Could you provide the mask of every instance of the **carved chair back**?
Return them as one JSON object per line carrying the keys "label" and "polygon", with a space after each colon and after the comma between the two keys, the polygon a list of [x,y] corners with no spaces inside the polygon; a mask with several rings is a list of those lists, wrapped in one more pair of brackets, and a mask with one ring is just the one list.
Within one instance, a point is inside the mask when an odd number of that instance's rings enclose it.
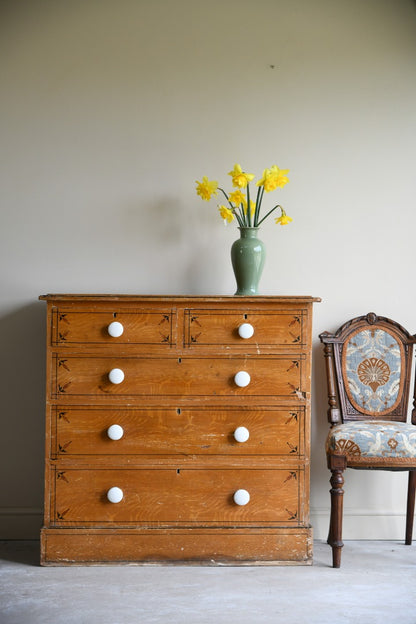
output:
{"label": "carved chair back", "polygon": [[[345,323],[335,334],[324,332],[320,337],[325,346],[325,351],[328,381],[329,403],[328,417],[331,424],[336,424],[353,421],[372,420],[405,422],[407,417],[413,346],[415,339],[400,325],[392,320],[370,313]],[[412,414],[412,422],[416,425],[416,411],[414,406]]]}

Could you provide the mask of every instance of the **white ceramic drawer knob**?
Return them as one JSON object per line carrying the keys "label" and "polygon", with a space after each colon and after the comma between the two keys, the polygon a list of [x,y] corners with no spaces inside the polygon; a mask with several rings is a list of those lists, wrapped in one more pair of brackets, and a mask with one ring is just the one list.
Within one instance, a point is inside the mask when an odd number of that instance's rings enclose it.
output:
{"label": "white ceramic drawer knob", "polygon": [[246,427],[242,426],[239,426],[234,432],[234,437],[237,442],[242,443],[246,442],[249,438],[250,434],[249,435],[249,431]]}
{"label": "white ceramic drawer knob", "polygon": [[248,339],[252,337],[254,334],[254,327],[249,323],[244,323],[239,326],[238,331],[239,336],[244,339]]}
{"label": "white ceramic drawer knob", "polygon": [[248,386],[251,380],[249,373],[245,371],[238,371],[234,377],[235,384],[240,387],[244,387]]}
{"label": "white ceramic drawer knob", "polygon": [[120,503],[123,498],[123,491],[118,487],[113,487],[108,490],[107,495],[108,500],[112,503]]}
{"label": "white ceramic drawer knob", "polygon": [[123,382],[124,378],[124,373],[121,369],[117,368],[115,368],[110,371],[108,377],[111,383],[115,384],[119,384]]}
{"label": "white ceramic drawer knob", "polygon": [[238,489],[234,494],[233,499],[236,505],[243,506],[248,504],[250,500],[250,495],[248,491],[244,489]]}
{"label": "white ceramic drawer knob", "polygon": [[111,337],[115,337],[115,338],[119,337],[123,334],[124,330],[124,329],[123,325],[119,322],[117,321],[113,321],[115,322],[110,323],[108,327],[108,333]]}
{"label": "white ceramic drawer knob", "polygon": [[108,437],[112,440],[119,440],[123,437],[124,433],[123,429],[120,425],[114,424],[107,429],[107,433]]}

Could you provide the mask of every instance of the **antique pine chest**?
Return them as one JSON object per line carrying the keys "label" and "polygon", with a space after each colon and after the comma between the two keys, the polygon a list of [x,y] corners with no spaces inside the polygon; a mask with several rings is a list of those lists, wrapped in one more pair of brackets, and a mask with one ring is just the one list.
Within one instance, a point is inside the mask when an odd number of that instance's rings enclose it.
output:
{"label": "antique pine chest", "polygon": [[311,563],[312,539],[309,514],[310,394],[312,304],[319,299],[303,297],[48,295],[40,297],[47,301],[47,367],[45,516],[41,536],[41,564],[144,563],[265,564]]}

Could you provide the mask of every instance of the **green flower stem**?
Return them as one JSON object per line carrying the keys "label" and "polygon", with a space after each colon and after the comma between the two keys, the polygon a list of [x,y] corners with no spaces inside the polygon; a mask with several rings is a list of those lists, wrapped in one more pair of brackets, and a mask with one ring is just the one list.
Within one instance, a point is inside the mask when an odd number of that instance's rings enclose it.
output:
{"label": "green flower stem", "polygon": [[254,217],[254,227],[258,227],[258,220],[259,218],[261,205],[263,197],[264,190],[264,186],[260,186],[257,192],[256,205]]}
{"label": "green flower stem", "polygon": [[227,194],[222,188],[218,187],[218,191],[219,189],[224,195],[226,199],[232,210],[234,210],[234,207],[230,201],[228,196]]}
{"label": "green flower stem", "polygon": [[244,223],[241,218],[240,214],[234,209],[233,210],[233,215],[234,213],[236,217],[240,227],[244,227]]}
{"label": "green flower stem", "polygon": [[248,227],[251,227],[251,215],[250,196],[249,183],[247,183],[247,219]]}
{"label": "green flower stem", "polygon": [[283,208],[279,205],[277,205],[269,211],[258,223],[257,226],[258,226],[272,213],[275,209],[280,208],[283,212]]}

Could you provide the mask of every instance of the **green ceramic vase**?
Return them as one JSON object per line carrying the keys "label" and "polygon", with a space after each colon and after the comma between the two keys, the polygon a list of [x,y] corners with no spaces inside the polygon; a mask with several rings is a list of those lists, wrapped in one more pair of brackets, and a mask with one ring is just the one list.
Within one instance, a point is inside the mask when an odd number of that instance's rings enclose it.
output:
{"label": "green ceramic vase", "polygon": [[264,265],[266,251],[264,243],[258,239],[257,235],[258,231],[258,227],[240,227],[240,238],[235,241],[231,248],[231,256],[232,264],[237,284],[237,290],[234,295],[258,295],[258,286]]}

